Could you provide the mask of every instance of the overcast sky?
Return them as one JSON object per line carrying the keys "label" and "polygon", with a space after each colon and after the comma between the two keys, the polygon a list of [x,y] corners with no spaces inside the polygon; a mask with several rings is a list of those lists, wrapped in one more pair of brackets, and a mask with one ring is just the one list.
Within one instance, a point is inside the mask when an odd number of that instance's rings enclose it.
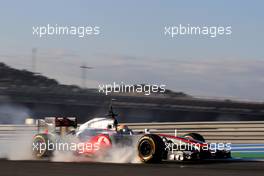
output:
{"label": "overcast sky", "polygon": [[[36,71],[52,78],[56,78],[60,83],[81,85],[81,74],[80,65],[84,63],[95,68],[87,71],[87,86],[96,88],[100,84],[115,82],[157,84],[166,84],[168,89],[185,92],[194,95],[212,97],[227,97],[254,100],[264,100],[264,44],[264,19],[264,1],[242,1],[238,0],[214,1],[166,1],[162,0],[114,1],[58,1],[51,0],[39,1],[31,1],[9,1],[1,2],[0,9],[0,61],[16,68],[31,70],[31,54],[32,48],[37,48],[37,62]],[[100,26],[100,35],[83,38],[68,36],[61,37],[55,36],[40,38],[32,35],[32,27],[46,24],[90,26]],[[171,39],[164,35],[164,26],[178,24],[197,26],[232,26],[232,35],[213,38],[205,36],[183,36]]]}

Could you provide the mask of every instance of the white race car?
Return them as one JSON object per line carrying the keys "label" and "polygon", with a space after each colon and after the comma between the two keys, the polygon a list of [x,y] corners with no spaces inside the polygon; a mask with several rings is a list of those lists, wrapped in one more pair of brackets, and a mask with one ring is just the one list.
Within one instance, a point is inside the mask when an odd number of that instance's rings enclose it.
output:
{"label": "white race car", "polygon": [[[108,115],[101,117],[94,118],[83,124],[77,127],[77,118],[61,118],[57,117],[51,118],[47,118],[44,120],[39,120],[38,131],[40,132],[33,137],[33,146],[40,146],[43,144],[46,146],[53,144],[61,140],[65,136],[72,136],[77,139],[78,143],[89,144],[90,148],[86,150],[77,150],[73,152],[78,156],[79,155],[90,157],[92,158],[99,155],[103,157],[107,152],[110,149],[117,144],[127,146],[131,146],[133,140],[137,139],[137,146],[138,156],[143,163],[158,163],[164,160],[190,160],[222,158],[230,158],[231,156],[230,151],[225,149],[211,151],[210,144],[205,142],[204,138],[200,134],[194,133],[190,133],[183,136],[175,136],[164,134],[155,134],[149,133],[147,129],[143,132],[134,132],[125,125],[119,124],[116,118],[117,115],[113,112],[112,105]],[[45,149],[41,150],[40,147],[36,150],[33,150],[33,154],[38,158],[48,157],[52,156],[54,150]]]}

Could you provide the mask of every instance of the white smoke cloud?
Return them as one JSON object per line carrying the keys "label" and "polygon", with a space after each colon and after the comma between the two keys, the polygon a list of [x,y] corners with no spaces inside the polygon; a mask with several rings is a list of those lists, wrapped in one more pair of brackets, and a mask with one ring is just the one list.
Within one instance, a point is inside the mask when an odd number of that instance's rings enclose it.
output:
{"label": "white smoke cloud", "polygon": [[25,107],[20,105],[8,104],[2,104],[4,105],[0,105],[0,124],[24,124],[26,118],[29,118],[31,115],[31,113],[29,109]]}
{"label": "white smoke cloud", "polygon": [[11,160],[30,160],[34,159],[33,155],[32,154],[32,139],[34,134],[33,131],[31,132],[26,132],[28,133],[14,135],[4,140],[2,139],[0,139],[0,158],[5,158]]}
{"label": "white smoke cloud", "polygon": [[[52,156],[51,161],[56,162],[84,162],[82,161],[90,162],[94,162],[115,163],[139,163],[141,162],[139,158],[138,159],[137,147],[137,143],[138,139],[135,137],[136,138],[132,139],[132,144],[130,145],[125,145],[113,144],[112,146],[105,154],[101,155],[96,155],[92,157],[90,157],[82,155],[76,155],[71,151],[55,151]],[[72,138],[68,138],[67,142],[76,142],[77,140],[71,137]]]}

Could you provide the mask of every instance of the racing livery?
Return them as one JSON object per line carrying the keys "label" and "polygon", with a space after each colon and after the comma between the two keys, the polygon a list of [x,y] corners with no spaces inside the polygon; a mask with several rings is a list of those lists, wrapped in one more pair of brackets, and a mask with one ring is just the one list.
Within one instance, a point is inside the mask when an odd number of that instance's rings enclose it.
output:
{"label": "racing livery", "polygon": [[[158,163],[164,160],[177,160],[181,161],[188,160],[213,159],[218,158],[231,158],[230,150],[226,150],[225,148],[213,150],[210,147],[210,143],[207,143],[203,137],[197,133],[190,133],[183,136],[176,136],[165,134],[157,134],[151,133],[147,130],[140,132],[134,132],[127,126],[123,124],[119,124],[116,118],[117,114],[114,113],[111,105],[108,115],[101,117],[94,118],[85,123],[78,126],[76,117],[51,117],[38,120],[38,133],[33,138],[33,145],[36,146],[42,144],[51,145],[50,141],[57,141],[69,136],[79,143],[89,144],[90,148],[88,149],[81,150],[77,148],[74,152],[75,155],[86,156],[92,158],[97,156],[104,157],[109,149],[116,145],[127,146],[131,146],[133,141],[137,141],[136,149],[137,149],[138,158],[144,163]],[[43,158],[52,156],[54,150],[48,150],[48,148],[42,149],[38,149],[33,151],[34,156],[38,158]]]}

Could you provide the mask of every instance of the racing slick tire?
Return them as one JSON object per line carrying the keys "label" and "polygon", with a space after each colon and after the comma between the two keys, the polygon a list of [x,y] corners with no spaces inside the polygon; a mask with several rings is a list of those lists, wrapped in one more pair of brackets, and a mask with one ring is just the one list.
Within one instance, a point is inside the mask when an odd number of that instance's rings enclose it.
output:
{"label": "racing slick tire", "polygon": [[190,133],[183,135],[184,138],[197,140],[203,142],[204,144],[205,140],[204,137],[201,135],[197,133]]}
{"label": "racing slick tire", "polygon": [[154,134],[146,134],[139,139],[137,148],[138,150],[138,155],[141,161],[145,163],[160,163],[163,157],[163,153],[165,152],[165,145],[162,139],[158,135]]}
{"label": "racing slick tire", "polygon": [[54,151],[49,149],[51,148],[47,145],[51,145],[52,143],[52,141],[50,135],[46,134],[38,134],[34,136],[32,145],[32,149],[33,157],[37,158],[35,159],[47,158],[51,156],[52,156],[53,152]]}

